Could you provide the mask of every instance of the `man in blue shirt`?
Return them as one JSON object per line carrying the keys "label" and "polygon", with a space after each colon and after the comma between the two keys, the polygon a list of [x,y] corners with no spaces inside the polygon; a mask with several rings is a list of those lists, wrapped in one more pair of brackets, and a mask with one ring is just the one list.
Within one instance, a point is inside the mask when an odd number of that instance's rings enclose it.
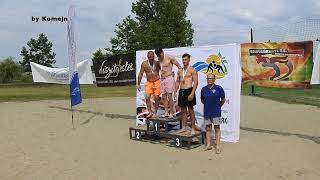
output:
{"label": "man in blue shirt", "polygon": [[207,144],[204,150],[212,150],[211,141],[212,124],[214,124],[215,135],[216,143],[215,141],[216,149],[216,153],[219,154],[220,152],[220,142],[221,134],[220,127],[221,107],[225,102],[225,94],[223,89],[221,86],[214,84],[215,80],[215,75],[213,74],[208,74],[207,77],[207,86],[204,86],[201,90],[201,101],[204,105],[204,122],[206,126],[206,138]]}

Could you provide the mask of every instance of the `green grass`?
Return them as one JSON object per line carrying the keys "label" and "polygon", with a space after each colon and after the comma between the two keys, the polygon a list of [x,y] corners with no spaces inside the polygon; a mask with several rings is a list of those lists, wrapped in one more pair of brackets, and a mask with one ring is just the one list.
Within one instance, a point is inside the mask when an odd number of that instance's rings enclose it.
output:
{"label": "green grass", "polygon": [[[69,99],[69,85],[39,84],[7,84],[5,85],[0,85],[0,102],[17,101],[26,101],[49,100],[54,100]],[[320,107],[320,85],[316,85],[309,89],[291,89],[275,88],[259,87],[255,86],[255,92],[257,97],[265,98],[287,103],[292,104],[305,104]],[[115,97],[135,97],[136,93],[135,86],[109,87],[99,87],[99,88],[94,85],[81,85],[81,92],[83,98],[92,98]],[[251,91],[251,87],[248,85],[242,85],[242,95],[249,95]]]}
{"label": "green grass", "polygon": [[[275,100],[277,101],[284,102],[290,104],[302,104],[311,105],[315,106],[320,107],[320,85],[313,85],[311,89],[296,89],[292,88],[288,89],[284,88],[278,88],[260,87],[256,86],[254,87],[256,96],[258,97]],[[249,95],[251,92],[251,86],[247,85],[243,85],[242,88],[242,95]]]}
{"label": "green grass", "polygon": [[[48,100],[54,100],[69,99],[69,85],[39,84],[9,84],[5,85],[0,85],[0,102],[17,101],[27,101]],[[81,85],[81,93],[83,98],[92,98],[115,97],[134,97],[136,94],[135,86],[110,87],[99,87],[99,88],[94,85]]]}

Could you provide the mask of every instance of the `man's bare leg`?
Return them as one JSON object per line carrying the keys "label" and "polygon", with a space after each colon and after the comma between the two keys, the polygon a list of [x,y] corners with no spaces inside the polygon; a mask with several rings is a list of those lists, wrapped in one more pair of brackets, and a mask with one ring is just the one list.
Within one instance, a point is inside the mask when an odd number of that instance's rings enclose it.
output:
{"label": "man's bare leg", "polygon": [[215,136],[216,142],[215,141],[216,147],[216,153],[219,154],[220,154],[221,151],[220,146],[221,133],[220,129],[220,125],[214,125],[215,132]]}
{"label": "man's bare leg", "polygon": [[148,114],[147,118],[151,118],[153,114],[151,108],[151,102],[150,97],[151,99],[151,94],[147,94],[146,97],[146,103],[149,114]]}
{"label": "man's bare leg", "polygon": [[173,115],[175,111],[174,110],[174,105],[173,100],[172,93],[169,93],[168,96],[169,101],[170,113],[169,118],[173,118]]}
{"label": "man's bare leg", "polygon": [[187,127],[186,129],[187,123],[187,107],[181,107],[182,121],[182,128],[181,129],[177,131],[177,133],[181,133],[187,131]]}
{"label": "man's bare leg", "polygon": [[206,151],[207,150],[211,150],[212,149],[211,140],[212,127],[211,123],[210,125],[206,125],[206,145],[204,149]]}
{"label": "man's bare leg", "polygon": [[167,94],[162,94],[163,102],[165,110],[165,116],[168,116],[169,115],[168,110],[168,105]]}
{"label": "man's bare leg", "polygon": [[155,117],[153,118],[157,117],[157,111],[159,106],[160,100],[159,96],[155,96],[155,108],[154,106],[155,110],[152,117]]}
{"label": "man's bare leg", "polygon": [[151,112],[154,112],[155,110],[155,97],[152,93],[150,96],[150,98]]}
{"label": "man's bare leg", "polygon": [[190,116],[191,124],[191,134],[195,134],[196,133],[195,120],[195,115],[194,111],[193,106],[189,106],[188,108]]}

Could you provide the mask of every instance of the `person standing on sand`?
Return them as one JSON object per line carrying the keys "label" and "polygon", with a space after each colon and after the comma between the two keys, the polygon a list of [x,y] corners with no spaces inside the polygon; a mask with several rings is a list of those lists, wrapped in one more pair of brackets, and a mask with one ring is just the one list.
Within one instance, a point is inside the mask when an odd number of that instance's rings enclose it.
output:
{"label": "person standing on sand", "polygon": [[220,141],[221,137],[220,124],[221,112],[221,108],[225,102],[225,93],[222,87],[214,83],[216,79],[214,74],[208,74],[207,77],[207,85],[202,88],[201,91],[201,101],[204,105],[204,122],[206,126],[206,146],[204,150],[210,150],[212,149],[211,142],[212,124],[214,125],[215,135],[215,145],[216,153],[219,154],[220,152]]}

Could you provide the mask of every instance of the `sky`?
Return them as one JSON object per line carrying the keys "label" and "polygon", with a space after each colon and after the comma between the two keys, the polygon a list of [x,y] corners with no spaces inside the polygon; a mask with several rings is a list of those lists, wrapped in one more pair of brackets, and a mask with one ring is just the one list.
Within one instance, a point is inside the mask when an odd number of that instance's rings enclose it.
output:
{"label": "sky", "polygon": [[[76,19],[75,23],[76,29],[75,33],[77,48],[77,60],[79,61],[92,58],[92,53],[101,48],[110,47],[110,38],[116,35],[114,32],[117,23],[120,23],[126,16],[131,15],[131,4],[137,0],[97,0],[93,1],[83,0],[75,0],[71,1],[61,0],[31,0],[27,1],[19,0],[0,0],[0,59],[12,56],[17,61],[21,60],[20,52],[23,46],[32,38],[36,38],[40,33],[44,33],[53,44],[53,50],[56,54],[56,62],[55,67],[64,67],[68,66],[66,22],[36,22],[32,21],[32,17],[56,17],[67,16],[68,7],[73,3],[76,7]],[[267,28],[296,23],[308,19],[317,19],[316,29],[320,29],[320,24],[318,28],[318,19],[320,22],[320,0],[314,0],[236,0],[188,0],[187,19],[190,19],[195,31],[193,40],[195,46],[246,42],[250,41],[250,28],[259,31]],[[316,35],[312,33],[312,38]]]}

